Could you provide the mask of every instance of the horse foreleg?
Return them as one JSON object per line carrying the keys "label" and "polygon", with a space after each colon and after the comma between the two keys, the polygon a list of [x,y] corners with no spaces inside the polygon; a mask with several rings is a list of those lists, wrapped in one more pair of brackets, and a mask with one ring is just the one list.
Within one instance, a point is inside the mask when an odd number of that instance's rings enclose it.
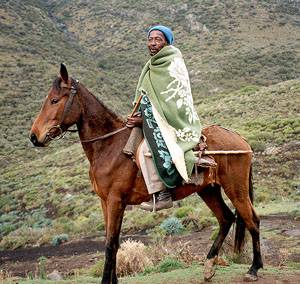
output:
{"label": "horse foreleg", "polygon": [[104,219],[105,231],[106,237],[107,235],[107,208],[106,203],[105,201],[101,199],[101,205]]}
{"label": "horse foreleg", "polygon": [[212,187],[210,186],[201,191],[198,195],[202,198],[207,205],[213,212],[217,219],[219,223],[220,228],[217,236],[207,256],[204,267],[204,279],[207,280],[211,279],[215,273],[215,263],[220,249],[229,231],[231,226],[235,219],[234,215],[231,211],[227,206],[224,201],[221,194],[221,190],[219,186]]}
{"label": "horse foreleg", "polygon": [[101,284],[115,284],[118,282],[116,274],[116,257],[119,246],[119,238],[124,212],[126,205],[122,204],[121,199],[115,199],[111,200],[107,200],[105,203],[106,211],[106,238],[105,259],[104,270]]}

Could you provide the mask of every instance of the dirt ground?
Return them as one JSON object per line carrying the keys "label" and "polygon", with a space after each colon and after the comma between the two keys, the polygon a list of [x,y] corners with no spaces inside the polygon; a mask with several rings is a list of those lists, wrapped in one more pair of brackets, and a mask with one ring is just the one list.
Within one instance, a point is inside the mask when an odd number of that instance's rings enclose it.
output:
{"label": "dirt ground", "polygon": [[[83,239],[69,242],[56,247],[48,246],[28,248],[11,251],[0,251],[0,270],[8,272],[10,276],[26,277],[30,271],[34,276],[37,271],[39,257],[43,256],[47,258],[46,265],[46,271],[49,273],[56,269],[61,272],[66,276],[76,273],[76,269],[88,268],[96,262],[104,251],[105,245],[104,239],[96,238],[98,239]],[[282,215],[274,215],[261,218],[261,238],[262,252],[265,266],[274,266],[279,267],[287,265],[290,262],[300,262],[300,220],[295,220],[288,216]],[[173,237],[172,242],[189,242],[192,246],[193,251],[199,252],[199,256],[204,256],[208,251],[212,242],[210,239],[212,228],[206,228],[199,232],[195,232],[184,236]],[[276,276],[264,275],[262,270],[263,277],[260,283],[300,283],[300,275],[292,275],[285,279],[280,276]],[[148,236],[136,235],[122,236],[122,241],[129,238],[141,241],[146,244],[149,242]],[[238,279],[233,283],[240,283]],[[226,252],[226,243],[224,249]]]}
{"label": "dirt ground", "polygon": [[[296,274],[292,275],[293,274],[281,275],[268,275],[262,272],[259,272],[259,277],[258,281],[254,282],[257,284],[299,284],[300,282],[300,272]],[[242,278],[243,277],[237,277],[239,278],[234,278],[231,283],[232,284],[240,284],[245,283]]]}

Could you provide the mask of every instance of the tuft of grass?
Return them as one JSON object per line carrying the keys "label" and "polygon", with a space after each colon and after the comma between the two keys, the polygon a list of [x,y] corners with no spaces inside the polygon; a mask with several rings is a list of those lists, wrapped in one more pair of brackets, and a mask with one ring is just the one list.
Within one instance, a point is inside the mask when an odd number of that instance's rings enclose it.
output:
{"label": "tuft of grass", "polygon": [[162,243],[167,235],[167,233],[165,229],[164,229],[160,226],[155,226],[155,227],[147,231],[148,237],[149,235],[153,242],[154,243]]}
{"label": "tuft of grass", "polygon": [[69,235],[67,234],[60,234],[62,235],[58,235],[54,236],[51,242],[53,246],[57,246],[63,243],[68,241],[69,239]]}
{"label": "tuft of grass", "polygon": [[168,272],[177,269],[183,268],[186,266],[182,262],[176,259],[172,258],[166,258],[160,262],[157,266],[157,272],[162,273]]}
{"label": "tuft of grass", "polygon": [[0,243],[0,248],[3,249],[11,249],[13,250],[21,247],[25,247],[30,246],[33,244],[40,245],[45,244],[50,242],[51,238],[51,232],[52,231],[47,228],[39,229],[35,229],[28,227],[21,227],[16,230],[11,232],[7,235],[3,237]]}
{"label": "tuft of grass", "polygon": [[98,260],[94,265],[90,267],[87,274],[93,277],[102,277],[103,273],[104,265],[105,261],[103,257],[102,259]]}
{"label": "tuft of grass", "polygon": [[187,217],[192,211],[193,213],[195,209],[193,207],[189,206],[185,206],[181,207],[175,210],[173,214],[174,214],[174,216],[178,218],[182,218]]}
{"label": "tuft of grass", "polygon": [[130,211],[126,211],[123,219],[124,224],[122,227],[122,231],[127,233],[139,231],[145,231],[150,229],[159,224],[165,217],[165,213],[155,212],[157,213],[150,212],[146,214],[143,215],[143,218],[141,218],[142,211],[138,208],[134,208],[134,209]]}
{"label": "tuft of grass", "polygon": [[152,261],[148,257],[146,253],[146,247],[142,242],[138,241],[134,241],[129,239],[123,242],[120,247],[117,254],[117,275],[122,276],[135,275],[144,271],[145,267],[148,267],[152,265]]}
{"label": "tuft of grass", "polygon": [[47,258],[44,256],[42,256],[38,258],[38,277],[41,279],[47,279],[46,266]]}

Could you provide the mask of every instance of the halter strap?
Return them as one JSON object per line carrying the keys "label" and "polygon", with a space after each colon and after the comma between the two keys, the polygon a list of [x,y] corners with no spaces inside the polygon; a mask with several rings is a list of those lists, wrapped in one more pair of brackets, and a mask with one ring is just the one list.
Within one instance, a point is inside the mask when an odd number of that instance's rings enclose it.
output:
{"label": "halter strap", "polygon": [[71,90],[71,94],[70,94],[66,104],[64,110],[62,117],[59,124],[61,126],[64,120],[66,115],[69,111],[73,102],[73,100],[75,96],[77,93],[77,88],[79,81],[77,80],[72,80],[71,85],[71,87],[63,85],[60,87],[65,88],[67,88]]}
{"label": "halter strap", "polygon": [[[62,129],[64,128],[62,124],[66,116],[66,115],[69,111],[73,102],[74,98],[77,93],[77,89],[79,81],[71,79],[71,84],[65,84],[62,82],[60,86],[62,88],[66,88],[71,90],[71,94],[69,96],[65,106],[64,109],[61,119],[60,118],[60,123],[49,128],[47,133],[46,136],[47,136],[52,140],[58,140],[62,138],[63,138],[67,131],[72,132],[76,132],[73,130]],[[54,137],[52,137],[51,130],[54,129],[58,129],[60,132],[58,136]]]}

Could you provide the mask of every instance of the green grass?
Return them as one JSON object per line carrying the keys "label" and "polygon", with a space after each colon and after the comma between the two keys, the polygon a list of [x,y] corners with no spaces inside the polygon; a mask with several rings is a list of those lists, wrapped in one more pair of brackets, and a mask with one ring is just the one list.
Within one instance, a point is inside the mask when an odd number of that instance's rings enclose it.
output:
{"label": "green grass", "polygon": [[272,202],[265,204],[260,204],[256,206],[256,210],[258,214],[262,216],[265,215],[281,214],[285,214],[290,215],[295,217],[300,216],[300,202],[288,200],[284,201],[278,201]]}
{"label": "green grass", "polygon": [[[202,283],[203,279],[203,273],[202,275],[203,266],[195,265],[188,268],[174,270],[170,272],[153,274],[144,276],[128,277],[119,279],[120,284],[148,284],[155,283],[160,284],[189,283],[191,284]],[[246,265],[241,265],[233,264],[227,267],[218,267],[215,275],[213,279],[213,283],[226,283],[230,284],[233,280],[242,282],[243,275],[246,273],[249,267]],[[82,276],[78,276],[78,277],[66,280],[60,281],[38,280],[18,280],[18,283],[27,284],[50,284],[54,283],[59,284],[71,284],[87,283],[85,284],[99,283],[99,278],[95,278]],[[259,275],[267,276],[274,275],[278,280],[289,275],[298,275],[300,278],[300,273],[298,267],[280,269],[272,267],[268,267],[259,271]],[[4,284],[11,284],[16,282],[7,280],[2,283]]]}

